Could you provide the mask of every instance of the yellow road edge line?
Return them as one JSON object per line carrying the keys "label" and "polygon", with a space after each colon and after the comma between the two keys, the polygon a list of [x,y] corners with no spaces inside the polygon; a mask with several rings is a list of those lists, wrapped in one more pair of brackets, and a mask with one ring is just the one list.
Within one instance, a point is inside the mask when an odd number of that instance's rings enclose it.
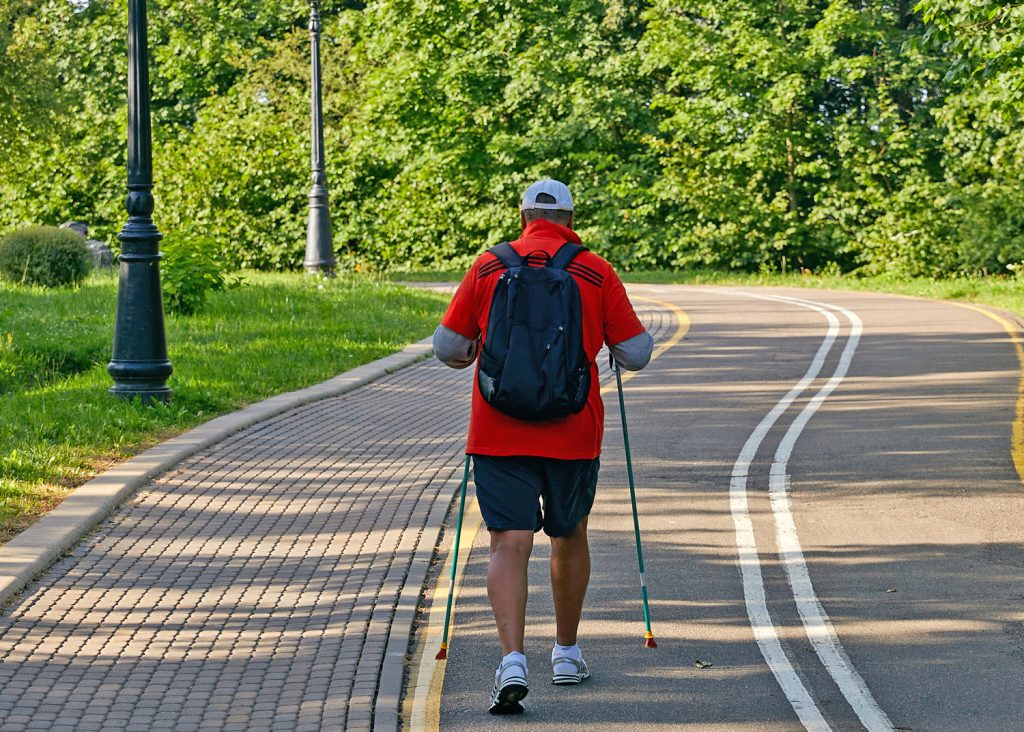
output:
{"label": "yellow road edge line", "polygon": [[[410,692],[405,700],[411,732],[437,732],[440,728],[440,703],[444,677],[444,665],[434,657],[431,649],[439,646],[443,631],[442,627],[449,592],[454,592],[451,623],[454,627],[454,607],[461,585],[469,554],[483,521],[475,497],[466,509],[460,543],[459,563],[454,585],[442,586],[443,567],[451,566],[451,549],[447,555],[431,600],[431,609],[419,648],[419,662],[414,664],[409,684]],[[684,310],[673,304],[650,298],[638,296],[630,299],[650,303],[670,311],[676,318],[677,328],[671,337],[653,351],[651,361],[655,360],[667,350],[679,344],[688,332],[691,324],[690,318]],[[613,380],[599,391],[603,395],[617,387]],[[622,375],[623,383],[634,377],[638,372],[624,371]]]}
{"label": "yellow road edge line", "polygon": [[439,729],[440,699],[444,675],[444,663],[434,657],[435,651],[440,645],[443,634],[443,626],[449,592],[453,594],[453,609],[451,623],[454,627],[455,607],[468,559],[483,521],[475,496],[466,505],[462,530],[459,541],[460,549],[454,583],[442,585],[441,578],[451,564],[453,545],[447,553],[439,571],[439,578],[432,595],[430,613],[419,646],[420,655],[419,662],[414,664],[409,684],[410,692],[407,696],[407,709],[410,728],[414,732],[422,732]]}
{"label": "yellow road edge line", "polygon": [[1024,483],[1024,342],[1021,337],[1020,330],[1017,326],[1000,315],[985,308],[960,302],[947,301],[959,306],[982,314],[1001,325],[1010,337],[1013,344],[1021,371],[1018,381],[1017,398],[1011,436],[1011,455],[1019,478]]}
{"label": "yellow road edge line", "polygon": [[[664,352],[681,342],[689,330],[691,323],[690,319],[686,312],[673,304],[647,297],[637,296],[630,299],[650,303],[668,310],[675,315],[677,323],[677,329],[669,339],[657,347],[652,354],[651,361],[655,360]],[[623,370],[621,378],[623,384],[640,372]],[[602,396],[617,387],[617,383],[613,380],[599,391]]]}

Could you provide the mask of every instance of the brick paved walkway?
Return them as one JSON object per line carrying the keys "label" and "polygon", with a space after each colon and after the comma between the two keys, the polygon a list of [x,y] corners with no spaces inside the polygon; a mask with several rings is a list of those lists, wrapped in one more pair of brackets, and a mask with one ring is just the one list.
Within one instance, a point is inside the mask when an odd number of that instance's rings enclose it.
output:
{"label": "brick paved walkway", "polygon": [[[410,574],[412,566],[431,552],[438,537],[423,532],[460,478],[472,370],[455,372],[429,360],[349,393],[302,407],[230,437],[149,484],[94,533],[31,585],[0,616],[0,731],[27,730],[369,730],[373,725],[374,703],[386,684],[380,679],[386,654],[404,656],[407,638],[388,638],[403,589],[417,597],[425,568]],[[672,325],[668,314],[637,307],[657,337]],[[400,673],[386,683],[397,714]]]}
{"label": "brick paved walkway", "polygon": [[0,717],[2,730],[295,730],[368,729],[393,609],[433,500],[462,464],[470,372],[455,373],[435,362],[425,362],[338,398],[317,402],[237,434],[150,484],[96,533],[43,576],[0,619]]}

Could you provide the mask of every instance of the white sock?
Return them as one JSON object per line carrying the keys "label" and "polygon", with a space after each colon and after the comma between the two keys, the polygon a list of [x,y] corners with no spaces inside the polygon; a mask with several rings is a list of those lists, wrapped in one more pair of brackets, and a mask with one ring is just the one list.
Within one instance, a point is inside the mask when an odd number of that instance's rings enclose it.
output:
{"label": "white sock", "polygon": [[508,661],[515,660],[523,664],[525,668],[527,661],[525,656],[522,652],[513,651],[503,657],[501,663],[503,664]]}
{"label": "white sock", "polygon": [[581,659],[582,655],[578,643],[571,646],[564,646],[556,643],[554,646],[552,653],[552,657],[566,657],[576,659]]}

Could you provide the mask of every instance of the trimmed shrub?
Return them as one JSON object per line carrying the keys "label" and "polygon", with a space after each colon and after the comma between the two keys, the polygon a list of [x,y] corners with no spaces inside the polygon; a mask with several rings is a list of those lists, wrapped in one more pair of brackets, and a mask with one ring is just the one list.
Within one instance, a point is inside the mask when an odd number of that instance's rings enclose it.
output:
{"label": "trimmed shrub", "polygon": [[82,236],[73,231],[47,226],[33,226],[14,231],[0,239],[0,273],[7,279],[18,284],[39,285],[46,287],[54,287],[78,284],[88,272],[91,266],[91,256]]}

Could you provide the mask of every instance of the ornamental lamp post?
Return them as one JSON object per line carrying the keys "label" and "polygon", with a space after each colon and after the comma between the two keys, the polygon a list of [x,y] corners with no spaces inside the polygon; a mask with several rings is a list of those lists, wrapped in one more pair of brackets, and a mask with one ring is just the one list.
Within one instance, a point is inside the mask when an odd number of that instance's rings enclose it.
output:
{"label": "ornamental lamp post", "polygon": [[312,187],[309,194],[309,209],[306,250],[304,265],[306,272],[333,276],[335,267],[327,185],[324,163],[324,153],[320,43],[321,26],[318,0],[311,0],[309,28],[311,37],[311,85],[312,89],[311,134],[312,141],[311,170]]}
{"label": "ornamental lamp post", "polygon": [[128,111],[129,115],[127,168],[128,174],[126,209],[129,217],[118,236],[121,246],[116,317],[111,361],[108,365],[108,372],[115,382],[109,393],[122,398],[140,397],[144,403],[169,400],[172,393],[166,382],[173,369],[168,358],[159,272],[161,234],[153,223],[152,165],[146,0],[128,0]]}

